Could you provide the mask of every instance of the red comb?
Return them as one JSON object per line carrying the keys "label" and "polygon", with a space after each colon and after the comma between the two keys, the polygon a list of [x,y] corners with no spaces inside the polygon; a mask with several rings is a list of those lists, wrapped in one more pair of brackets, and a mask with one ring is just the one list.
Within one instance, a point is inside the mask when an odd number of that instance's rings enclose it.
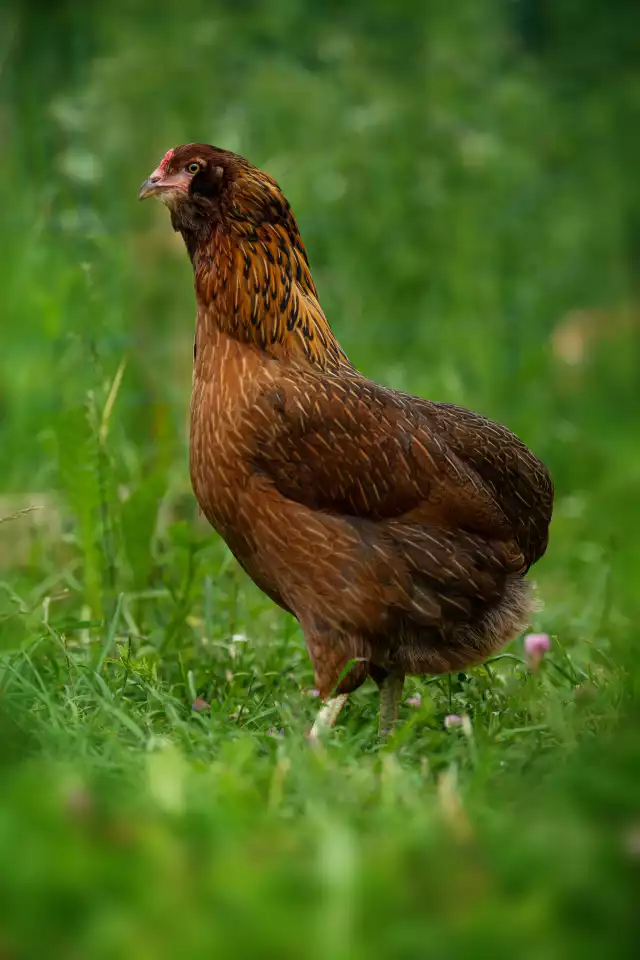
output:
{"label": "red comb", "polygon": [[160,170],[165,170],[169,162],[174,154],[174,149],[172,148],[167,151],[162,160],[159,166]]}

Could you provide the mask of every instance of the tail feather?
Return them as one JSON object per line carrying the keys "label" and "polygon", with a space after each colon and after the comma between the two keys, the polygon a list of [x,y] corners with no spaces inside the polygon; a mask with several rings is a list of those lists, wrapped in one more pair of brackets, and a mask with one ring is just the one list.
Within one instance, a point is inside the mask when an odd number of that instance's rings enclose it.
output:
{"label": "tail feather", "polygon": [[418,630],[416,625],[406,621],[401,641],[394,652],[394,662],[407,674],[440,674],[462,669],[478,664],[492,654],[497,652],[526,628],[536,607],[531,583],[519,577],[511,576],[506,579],[502,596],[498,602],[487,606],[482,614],[476,619],[446,625],[440,630]]}

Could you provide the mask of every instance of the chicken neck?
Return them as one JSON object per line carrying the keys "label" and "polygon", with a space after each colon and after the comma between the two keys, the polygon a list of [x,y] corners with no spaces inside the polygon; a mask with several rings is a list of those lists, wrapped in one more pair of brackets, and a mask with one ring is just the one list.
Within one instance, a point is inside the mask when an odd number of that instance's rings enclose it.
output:
{"label": "chicken neck", "polygon": [[320,305],[306,254],[292,214],[286,209],[282,216],[271,221],[259,222],[243,218],[221,220],[208,229],[200,229],[195,235],[182,233],[193,264],[200,330],[197,335],[206,337],[220,331],[248,344],[254,345],[271,357],[309,364],[325,369],[352,366],[331,329]]}

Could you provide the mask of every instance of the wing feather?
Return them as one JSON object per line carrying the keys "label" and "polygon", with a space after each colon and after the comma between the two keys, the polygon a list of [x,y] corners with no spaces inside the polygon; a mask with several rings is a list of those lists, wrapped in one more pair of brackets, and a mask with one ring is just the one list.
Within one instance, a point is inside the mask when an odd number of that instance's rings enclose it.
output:
{"label": "wing feather", "polygon": [[315,509],[375,521],[404,519],[408,522],[450,529],[459,529],[499,540],[516,539],[529,565],[538,554],[550,514],[550,482],[544,467],[513,434],[503,427],[458,408],[430,403],[383,388],[350,370],[338,375],[282,377],[276,389],[266,390],[259,402],[268,408],[258,421],[269,426],[256,431],[254,454],[257,469],[269,476],[281,494]]}

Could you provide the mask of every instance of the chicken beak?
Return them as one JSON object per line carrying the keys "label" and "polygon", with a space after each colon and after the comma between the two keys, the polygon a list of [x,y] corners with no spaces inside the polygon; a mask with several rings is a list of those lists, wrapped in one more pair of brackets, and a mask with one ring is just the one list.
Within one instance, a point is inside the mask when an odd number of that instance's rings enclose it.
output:
{"label": "chicken beak", "polygon": [[162,187],[161,181],[161,177],[154,173],[146,180],[142,184],[137,194],[138,200],[143,200],[148,198],[157,194]]}
{"label": "chicken beak", "polygon": [[178,198],[182,197],[188,192],[190,177],[183,171],[169,173],[160,166],[154,170],[150,176],[141,186],[138,192],[138,199],[141,200],[156,196],[169,206]]}

